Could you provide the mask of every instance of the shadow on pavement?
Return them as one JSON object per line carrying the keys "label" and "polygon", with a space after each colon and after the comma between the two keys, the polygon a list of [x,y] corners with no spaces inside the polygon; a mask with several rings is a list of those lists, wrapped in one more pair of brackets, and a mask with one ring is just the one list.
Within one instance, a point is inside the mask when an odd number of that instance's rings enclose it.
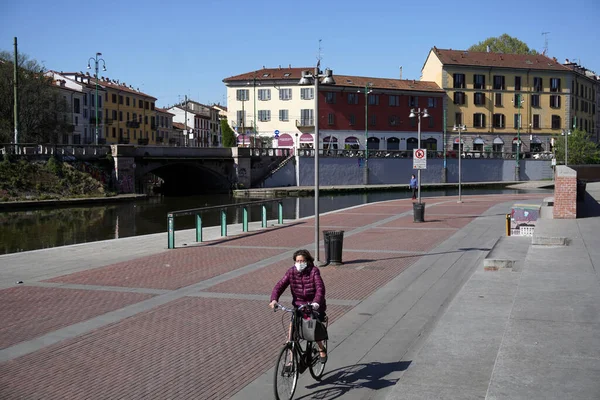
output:
{"label": "shadow on pavement", "polygon": [[584,203],[579,202],[577,205],[578,209],[577,216],[579,218],[587,218],[600,216],[600,205],[593,196],[586,192],[585,194]]}
{"label": "shadow on pavement", "polygon": [[348,261],[344,261],[342,265],[338,265],[335,267],[342,267],[346,265],[355,264],[362,264],[370,262],[380,261],[387,260],[394,260],[410,258],[418,258],[426,256],[443,255],[455,253],[461,253],[469,251],[491,251],[491,248],[459,248],[459,249],[451,251],[433,253],[419,254],[414,254],[400,255],[395,257],[391,257],[375,259],[357,259]]}
{"label": "shadow on pavement", "polygon": [[392,372],[402,371],[406,370],[412,361],[400,361],[398,362],[385,363],[375,362],[354,365],[337,369],[326,373],[323,377],[322,381],[306,386],[307,389],[319,389],[307,395],[297,398],[326,399],[330,400],[340,398],[353,389],[365,388],[377,390],[396,385],[397,379],[383,379]]}

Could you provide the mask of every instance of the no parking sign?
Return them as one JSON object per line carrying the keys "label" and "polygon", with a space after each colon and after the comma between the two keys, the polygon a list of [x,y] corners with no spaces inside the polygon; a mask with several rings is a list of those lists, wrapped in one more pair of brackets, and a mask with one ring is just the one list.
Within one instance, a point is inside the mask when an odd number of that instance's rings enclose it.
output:
{"label": "no parking sign", "polygon": [[426,149],[413,149],[413,169],[426,169],[427,167],[427,153]]}

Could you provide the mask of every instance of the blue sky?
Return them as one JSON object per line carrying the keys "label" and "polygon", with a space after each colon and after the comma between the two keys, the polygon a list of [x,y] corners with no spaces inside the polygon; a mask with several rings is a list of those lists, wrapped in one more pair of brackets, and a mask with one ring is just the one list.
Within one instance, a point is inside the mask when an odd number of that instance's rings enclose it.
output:
{"label": "blue sky", "polygon": [[226,103],[224,78],[261,68],[291,65],[297,67],[315,65],[321,38],[322,67],[330,67],[338,74],[397,78],[402,65],[404,79],[419,79],[421,68],[431,47],[462,49],[490,37],[505,33],[518,38],[540,52],[544,46],[543,32],[548,32],[548,55],[564,62],[565,58],[578,61],[584,66],[600,74],[600,55],[596,23],[600,18],[600,0],[580,0],[572,3],[555,0],[506,0],[500,3],[487,0],[422,1],[372,0],[368,1],[332,0],[321,2],[217,0],[180,0],[176,2],[149,0],[98,1],[90,3],[71,0],[38,1],[0,0],[0,50],[13,51],[13,37],[18,37],[19,51],[40,62],[48,69],[85,72],[88,60],[97,52],[102,52],[108,70],[103,75],[120,80],[158,98],[157,106],[173,105],[185,95],[203,103]]}

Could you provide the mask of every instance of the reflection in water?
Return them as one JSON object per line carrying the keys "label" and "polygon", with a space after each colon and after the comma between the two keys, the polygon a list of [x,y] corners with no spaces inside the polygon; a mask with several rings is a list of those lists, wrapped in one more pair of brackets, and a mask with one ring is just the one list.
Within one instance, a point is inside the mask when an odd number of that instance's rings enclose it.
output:
{"label": "reflection in water", "polygon": [[[134,236],[155,233],[166,232],[167,226],[166,214],[171,211],[244,202],[249,200],[235,198],[227,194],[181,197],[154,197],[139,201],[98,206],[69,208],[45,209],[0,213],[0,254],[10,253],[80,243]],[[321,213],[362,204],[410,197],[410,192],[375,192],[329,196],[321,195],[319,208]],[[283,199],[284,219],[294,219],[314,215],[314,198],[309,197]],[[202,213],[203,226],[216,226],[220,223],[218,210]],[[175,218],[175,230],[189,229],[194,228],[195,220],[193,216]],[[227,223],[242,223],[242,210],[230,208],[227,214]],[[463,189],[464,194],[520,193],[514,190],[484,190],[480,189],[468,190]],[[457,190],[423,192],[423,196],[448,196],[457,195]],[[250,207],[250,221],[261,221],[261,206]],[[275,202],[267,206],[269,219],[277,219],[277,207]]]}

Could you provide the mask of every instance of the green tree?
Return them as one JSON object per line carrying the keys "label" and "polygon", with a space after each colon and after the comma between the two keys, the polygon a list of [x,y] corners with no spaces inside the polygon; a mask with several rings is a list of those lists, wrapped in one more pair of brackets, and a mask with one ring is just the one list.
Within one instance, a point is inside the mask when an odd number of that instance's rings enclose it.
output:
{"label": "green tree", "polygon": [[229,125],[228,120],[225,118],[220,121],[221,124],[222,142],[223,147],[233,147],[237,146],[236,139],[234,132]]}
{"label": "green tree", "polygon": [[493,52],[509,54],[530,54],[535,55],[539,53],[535,50],[529,48],[526,43],[505,33],[498,37],[491,37],[468,48],[468,51],[486,52],[489,45],[489,51]]}
{"label": "green tree", "polygon": [[[46,70],[36,61],[30,59],[26,56],[21,54],[18,58],[18,82],[19,104],[19,143],[56,143],[61,135],[72,129],[72,125],[67,122],[67,103],[56,86],[52,85],[52,80],[44,74]],[[0,54],[0,142],[12,142],[14,138],[14,55],[3,50]]]}
{"label": "green tree", "polygon": [[[568,137],[568,159],[567,161],[569,165],[584,164],[595,164],[600,163],[600,150],[595,142],[591,141],[591,136],[583,130],[575,129]],[[554,137],[554,150],[558,164],[564,164],[565,158],[565,135]]]}

